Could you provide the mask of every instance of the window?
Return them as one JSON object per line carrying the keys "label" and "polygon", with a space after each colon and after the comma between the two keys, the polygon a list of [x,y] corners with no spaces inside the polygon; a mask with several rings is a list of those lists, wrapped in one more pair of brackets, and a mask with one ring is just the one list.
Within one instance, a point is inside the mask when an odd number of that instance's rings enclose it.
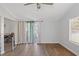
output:
{"label": "window", "polygon": [[72,19],[70,19],[69,24],[69,40],[74,43],[79,44],[79,17]]}

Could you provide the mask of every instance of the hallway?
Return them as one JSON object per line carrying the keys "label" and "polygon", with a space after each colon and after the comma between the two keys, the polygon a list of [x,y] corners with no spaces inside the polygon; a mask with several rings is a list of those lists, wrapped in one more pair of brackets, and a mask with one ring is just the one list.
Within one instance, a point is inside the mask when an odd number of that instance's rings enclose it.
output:
{"label": "hallway", "polygon": [[10,51],[4,54],[3,56],[75,56],[75,55],[62,46],[59,44],[20,44],[22,45],[17,45],[17,47],[14,51]]}

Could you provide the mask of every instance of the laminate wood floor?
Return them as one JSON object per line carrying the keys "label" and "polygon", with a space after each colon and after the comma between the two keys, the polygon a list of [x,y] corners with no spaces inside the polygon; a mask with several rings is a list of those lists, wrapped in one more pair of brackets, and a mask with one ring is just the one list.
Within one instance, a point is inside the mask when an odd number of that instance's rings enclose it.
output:
{"label": "laminate wood floor", "polygon": [[4,43],[4,49],[5,47],[4,51],[6,52],[11,51],[12,47],[12,46],[11,42],[7,43]]}
{"label": "laminate wood floor", "polygon": [[61,45],[59,44],[21,44],[19,45],[18,45],[14,51],[10,51],[2,55],[5,56],[75,56],[75,55]]}

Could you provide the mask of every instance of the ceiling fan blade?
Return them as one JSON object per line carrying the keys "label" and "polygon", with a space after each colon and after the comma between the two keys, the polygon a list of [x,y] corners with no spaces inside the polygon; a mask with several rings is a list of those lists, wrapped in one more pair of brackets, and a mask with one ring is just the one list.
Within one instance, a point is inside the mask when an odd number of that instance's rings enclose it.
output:
{"label": "ceiling fan blade", "polygon": [[49,5],[53,5],[55,3],[43,3],[41,4]]}
{"label": "ceiling fan blade", "polygon": [[35,3],[25,3],[24,6],[33,4]]}

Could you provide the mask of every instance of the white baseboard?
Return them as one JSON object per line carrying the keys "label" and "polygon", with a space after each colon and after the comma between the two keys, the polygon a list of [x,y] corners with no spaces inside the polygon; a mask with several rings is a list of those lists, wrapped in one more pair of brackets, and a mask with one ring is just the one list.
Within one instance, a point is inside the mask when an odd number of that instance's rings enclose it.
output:
{"label": "white baseboard", "polygon": [[58,43],[61,44],[63,46],[76,55],[79,56],[78,54],[68,47],[62,43]]}
{"label": "white baseboard", "polygon": [[50,42],[38,42],[41,43],[60,43],[58,42],[52,42],[48,41]]}

